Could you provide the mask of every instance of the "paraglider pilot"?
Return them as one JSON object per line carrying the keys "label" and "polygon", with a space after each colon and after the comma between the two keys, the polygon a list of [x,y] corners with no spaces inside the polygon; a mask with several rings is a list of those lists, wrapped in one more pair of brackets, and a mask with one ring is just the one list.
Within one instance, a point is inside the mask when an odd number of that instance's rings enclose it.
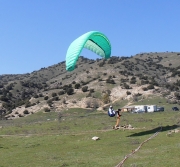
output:
{"label": "paraglider pilot", "polygon": [[116,129],[121,128],[119,126],[121,114],[120,111],[121,113],[121,109],[118,109],[116,112],[116,118],[117,116],[115,127],[114,125],[114,129]]}
{"label": "paraglider pilot", "polygon": [[119,109],[116,111],[114,110],[112,106],[110,106],[108,112],[109,116],[112,117],[116,116],[117,120],[116,118],[116,123],[114,127],[113,125],[113,129],[118,129],[119,127],[120,120],[121,114],[120,115],[121,109]]}

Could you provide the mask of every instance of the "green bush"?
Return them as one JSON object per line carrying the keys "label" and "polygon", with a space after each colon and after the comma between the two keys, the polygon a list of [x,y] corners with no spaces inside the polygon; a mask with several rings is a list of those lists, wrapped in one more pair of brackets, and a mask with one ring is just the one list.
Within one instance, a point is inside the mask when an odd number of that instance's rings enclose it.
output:
{"label": "green bush", "polygon": [[32,106],[31,105],[31,101],[30,103],[29,101],[25,103],[25,108]]}
{"label": "green bush", "polygon": [[62,90],[57,93],[60,95],[62,95],[66,93]]}
{"label": "green bush", "polygon": [[48,100],[48,98],[50,97],[46,96],[45,95],[44,100]]}
{"label": "green bush", "polygon": [[180,100],[180,93],[179,92],[175,92],[174,94],[177,99]]}
{"label": "green bush", "polygon": [[52,94],[52,98],[53,97],[57,96],[57,93],[53,92]]}
{"label": "green bush", "polygon": [[45,107],[44,110],[44,112],[50,112],[50,109],[47,107]]}
{"label": "green bush", "polygon": [[0,88],[3,88],[3,84],[0,84]]}
{"label": "green bush", "polygon": [[57,96],[55,97],[54,98],[53,96],[52,101],[58,101],[59,99],[59,97]]}
{"label": "green bush", "polygon": [[123,86],[125,89],[131,89],[131,88],[128,84],[124,83]]}
{"label": "green bush", "polygon": [[147,87],[143,87],[142,89],[143,91],[147,91],[149,89]]}
{"label": "green bush", "polygon": [[24,110],[23,113],[25,114],[29,114],[29,111],[28,110]]}
{"label": "green bush", "polygon": [[148,84],[150,82],[147,80],[141,80],[141,85]]}
{"label": "green bush", "polygon": [[79,89],[80,88],[80,84],[78,83],[75,84],[75,89]]}
{"label": "green bush", "polygon": [[132,80],[131,79],[130,84],[135,84],[136,82],[136,80]]}
{"label": "green bush", "polygon": [[89,90],[91,94],[92,93],[94,92],[94,89],[91,89]]}
{"label": "green bush", "polygon": [[20,117],[25,117],[21,114],[17,115]]}
{"label": "green bush", "polygon": [[36,98],[40,97],[36,94],[32,97]]}
{"label": "green bush", "polygon": [[82,86],[82,91],[85,92],[89,91],[88,90],[88,86],[84,86],[83,88]]}
{"label": "green bush", "polygon": [[74,93],[74,89],[73,88],[69,88],[68,90],[67,88],[67,93],[68,95],[72,95]]}
{"label": "green bush", "polygon": [[99,67],[103,67],[105,63],[104,59],[102,63],[101,61],[99,64]]}
{"label": "green bush", "polygon": [[73,80],[72,84],[76,84],[75,80],[74,82]]}
{"label": "green bush", "polygon": [[147,89],[154,89],[154,85],[151,84],[147,86]]}
{"label": "green bush", "polygon": [[107,80],[106,78],[106,83],[115,84],[115,82],[112,78],[108,78]]}
{"label": "green bush", "polygon": [[131,92],[127,91],[126,93],[127,95],[131,95]]}
{"label": "green bush", "polygon": [[47,102],[47,104],[51,107],[53,103],[52,99],[49,99]]}
{"label": "green bush", "polygon": [[0,99],[1,101],[8,102],[9,99],[7,97],[3,96],[1,96]]}
{"label": "green bush", "polygon": [[43,94],[41,93],[40,92],[39,97],[43,97]]}
{"label": "green bush", "polygon": [[104,104],[106,104],[110,102],[110,97],[107,93],[103,95],[102,100]]}

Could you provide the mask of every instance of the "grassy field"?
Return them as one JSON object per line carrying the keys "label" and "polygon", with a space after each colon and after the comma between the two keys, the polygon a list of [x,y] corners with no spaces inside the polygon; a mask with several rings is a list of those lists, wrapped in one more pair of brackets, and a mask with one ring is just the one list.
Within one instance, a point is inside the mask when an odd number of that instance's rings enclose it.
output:
{"label": "grassy field", "polygon": [[[70,109],[62,112],[62,117],[60,118],[58,113],[53,112],[47,113],[39,112],[30,116],[14,120],[0,121],[0,126],[3,126],[0,130],[0,167],[42,167],[46,166],[51,167],[63,167],[67,166],[74,167],[111,167],[115,166],[128,154],[135,149],[145,140],[152,136],[162,125],[162,131],[154,138],[150,140],[142,146],[140,150],[126,160],[123,167],[167,167],[171,166],[175,167],[179,167],[180,147],[180,133],[174,133],[169,136],[167,134],[170,130],[179,129],[180,121],[180,112],[170,111],[171,106],[165,103],[162,98],[160,102],[161,106],[170,107],[163,112],[138,114],[124,113],[121,119],[121,125],[131,124],[136,129],[130,130],[113,130],[112,127],[115,123],[115,118],[108,117],[106,113],[101,111],[95,111],[83,109]],[[92,140],[92,136],[97,136],[101,139],[97,141]]]}

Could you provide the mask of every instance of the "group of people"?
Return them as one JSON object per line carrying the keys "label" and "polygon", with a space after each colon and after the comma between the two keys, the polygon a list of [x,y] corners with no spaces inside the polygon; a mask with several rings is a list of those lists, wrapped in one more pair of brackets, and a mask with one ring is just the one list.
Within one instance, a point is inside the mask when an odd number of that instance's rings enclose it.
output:
{"label": "group of people", "polygon": [[110,106],[108,112],[109,116],[112,116],[110,117],[116,116],[116,123],[114,127],[113,125],[113,129],[118,129],[121,127],[119,126],[121,114],[121,109],[119,109],[115,111],[112,106]]}

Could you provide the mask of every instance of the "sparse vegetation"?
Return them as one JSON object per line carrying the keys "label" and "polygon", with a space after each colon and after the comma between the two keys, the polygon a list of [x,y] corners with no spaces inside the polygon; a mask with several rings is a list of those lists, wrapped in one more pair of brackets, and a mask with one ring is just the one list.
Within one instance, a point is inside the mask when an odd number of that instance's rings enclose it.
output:
{"label": "sparse vegetation", "polygon": [[[81,99],[86,97],[95,98],[106,104],[114,100],[113,93],[116,92],[111,90],[116,88],[120,92],[117,98],[122,101],[127,98],[121,96],[121,87],[130,100],[135,92],[133,91],[139,87],[145,93],[155,92],[153,93],[160,93],[170,100],[168,102],[179,104],[180,102],[179,94],[180,88],[180,78],[179,74],[180,68],[178,61],[180,60],[179,53],[165,52],[167,53],[143,53],[128,57],[119,57],[113,56],[107,60],[103,59],[91,60],[80,56],[77,62],[76,70],[68,74],[65,69],[65,61],[52,66],[45,68],[44,67],[37,71],[31,72],[33,73],[13,75],[6,75],[0,76],[0,104],[6,109],[8,114],[12,112],[15,116],[14,110],[21,106],[22,106],[28,109],[32,106],[36,105],[38,106],[44,104],[44,99],[49,106],[56,108],[56,105],[65,104],[65,108],[69,105],[78,105],[78,103],[73,103],[73,98],[77,101],[81,101]],[[112,91],[112,95],[104,91],[106,90]],[[64,104],[62,99],[66,99]],[[171,55],[171,59],[167,56]],[[105,92],[102,95],[101,92]]]}

